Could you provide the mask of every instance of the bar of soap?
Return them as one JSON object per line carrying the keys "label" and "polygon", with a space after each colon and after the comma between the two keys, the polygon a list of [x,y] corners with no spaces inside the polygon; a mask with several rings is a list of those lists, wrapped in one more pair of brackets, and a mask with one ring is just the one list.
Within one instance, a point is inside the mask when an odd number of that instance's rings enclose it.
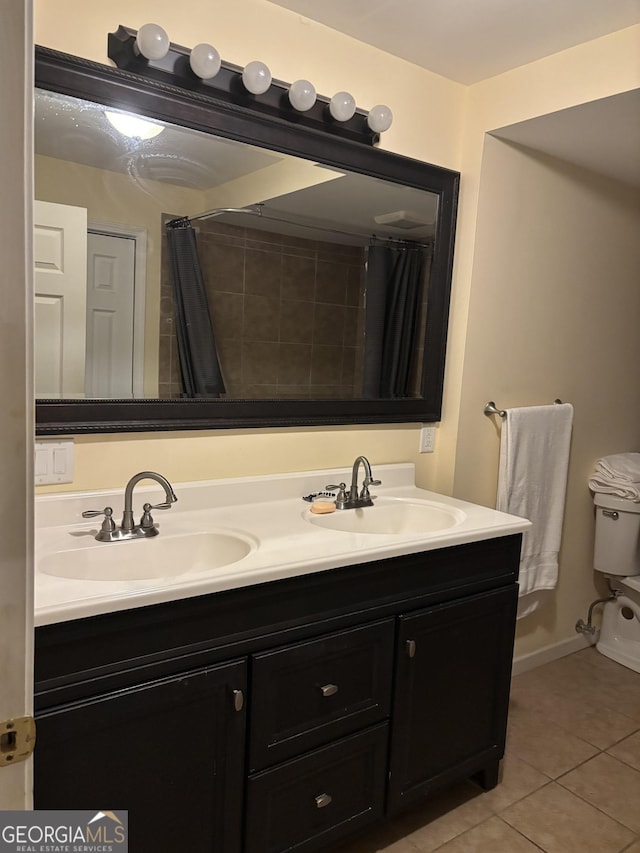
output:
{"label": "bar of soap", "polygon": [[325,514],[334,512],[336,510],[336,506],[334,502],[328,501],[316,501],[311,505],[310,510],[311,512],[317,514]]}

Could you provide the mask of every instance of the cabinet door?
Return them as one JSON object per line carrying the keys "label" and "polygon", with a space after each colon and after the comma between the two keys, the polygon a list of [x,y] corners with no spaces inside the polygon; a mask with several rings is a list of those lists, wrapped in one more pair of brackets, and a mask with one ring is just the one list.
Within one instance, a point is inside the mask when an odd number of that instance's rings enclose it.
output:
{"label": "cabinet door", "polygon": [[192,853],[235,853],[240,850],[244,755],[245,713],[242,700],[246,686],[246,662],[238,661],[144,684],[48,711],[37,718],[37,744],[35,752],[35,809],[128,809],[131,850],[171,853],[182,850]]}
{"label": "cabinet door", "polygon": [[399,618],[396,689],[394,702],[388,807],[394,811],[454,779],[482,772],[487,780],[496,772],[504,747],[518,587],[514,585],[497,591],[473,596],[451,604],[434,607]]}

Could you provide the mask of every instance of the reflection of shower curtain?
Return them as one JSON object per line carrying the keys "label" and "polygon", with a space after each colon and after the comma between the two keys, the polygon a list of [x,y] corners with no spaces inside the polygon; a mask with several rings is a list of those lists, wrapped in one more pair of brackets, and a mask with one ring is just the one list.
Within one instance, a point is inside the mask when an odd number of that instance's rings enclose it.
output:
{"label": "reflection of shower curtain", "polygon": [[426,252],[421,248],[389,248],[385,246],[371,246],[368,251],[366,286],[365,353],[364,360],[364,396],[368,398],[398,398],[411,396],[410,384],[419,335],[421,293]]}
{"label": "reflection of shower curtain", "polygon": [[189,397],[219,397],[225,390],[216,348],[202,272],[199,259],[194,229],[184,220],[180,220],[166,229],[173,272],[176,329],[180,367],[184,394]]}

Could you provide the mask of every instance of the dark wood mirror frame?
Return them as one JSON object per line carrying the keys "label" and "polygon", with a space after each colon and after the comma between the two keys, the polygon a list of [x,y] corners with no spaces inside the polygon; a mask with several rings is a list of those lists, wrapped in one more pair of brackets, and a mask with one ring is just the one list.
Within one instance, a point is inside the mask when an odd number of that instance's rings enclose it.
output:
{"label": "dark wood mirror frame", "polygon": [[246,106],[138,75],[38,46],[35,59],[35,87],[137,112],[143,115],[359,173],[435,193],[439,198],[434,250],[428,296],[422,391],[421,398],[364,400],[152,400],[37,400],[36,405],[36,432],[40,435],[131,432],[140,431],[423,422],[434,422],[440,420],[444,372],[459,174],[275,116],[262,114]]}

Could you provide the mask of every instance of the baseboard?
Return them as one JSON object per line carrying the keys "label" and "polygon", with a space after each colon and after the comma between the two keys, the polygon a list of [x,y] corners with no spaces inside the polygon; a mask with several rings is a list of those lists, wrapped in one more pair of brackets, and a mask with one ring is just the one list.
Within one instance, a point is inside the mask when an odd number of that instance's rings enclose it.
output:
{"label": "baseboard", "polygon": [[514,657],[513,661],[512,672],[514,676],[536,668],[557,659],[594,645],[594,638],[584,634],[580,634],[574,637],[544,647],[536,651]]}

